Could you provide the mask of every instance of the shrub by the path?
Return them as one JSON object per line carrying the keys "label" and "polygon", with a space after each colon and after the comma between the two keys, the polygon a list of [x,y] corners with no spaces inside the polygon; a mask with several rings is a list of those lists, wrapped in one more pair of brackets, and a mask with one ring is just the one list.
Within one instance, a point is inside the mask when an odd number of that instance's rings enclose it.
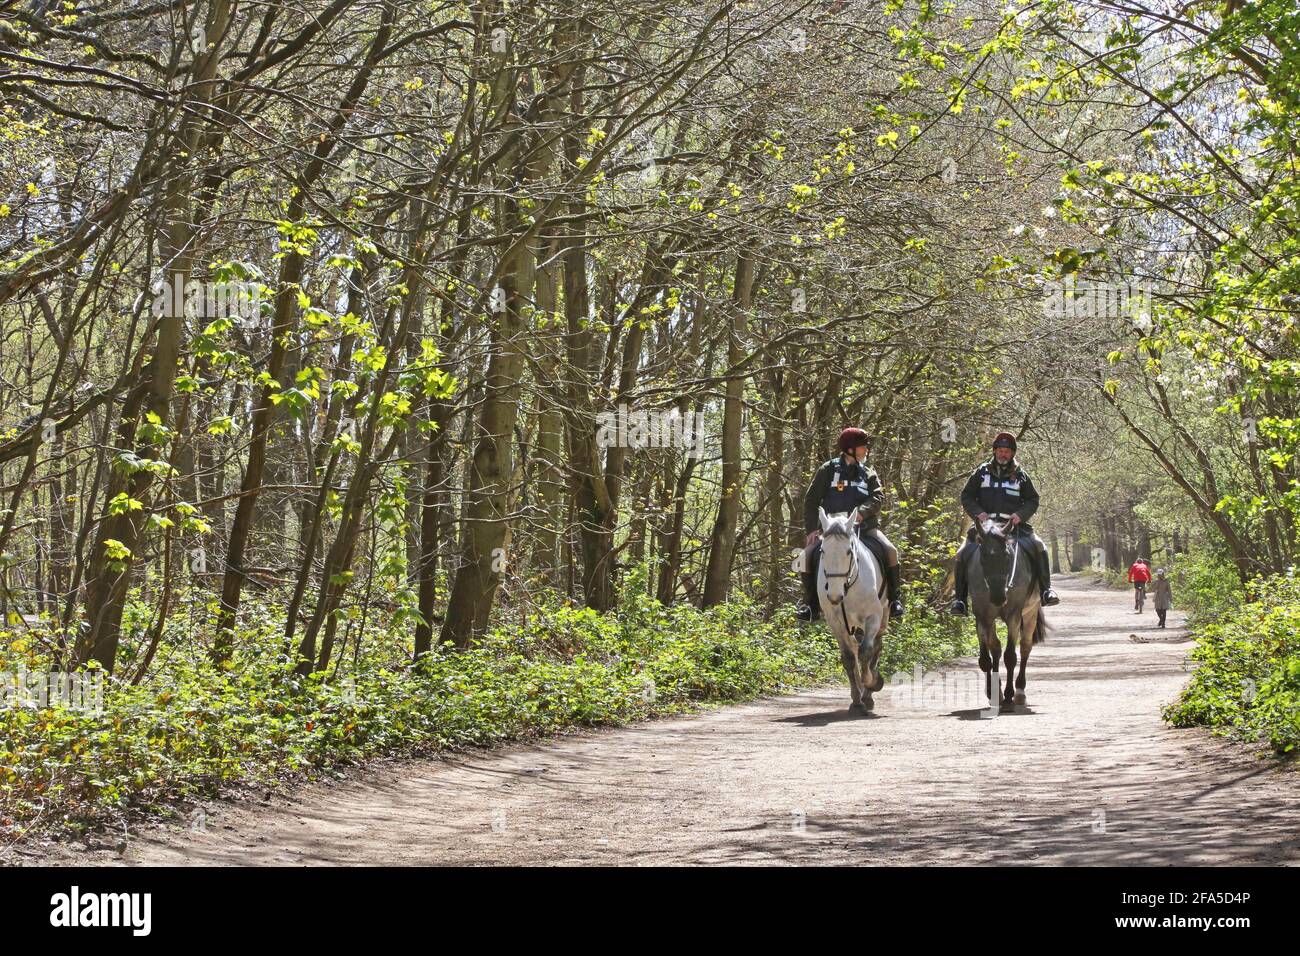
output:
{"label": "shrub by the path", "polygon": [[[542,609],[516,624],[500,626],[466,653],[438,650],[418,667],[407,663],[397,634],[375,631],[330,676],[295,677],[271,607],[259,628],[240,634],[237,655],[225,670],[211,665],[204,641],[176,634],[146,680],[136,687],[111,684],[100,711],[22,706],[0,707],[0,829],[101,826],[130,812],[158,813],[235,784],[264,783],[382,754],[411,754],[532,737],[578,726],[611,725],[843,679],[836,646],[823,625],[800,628],[787,607],[772,615],[742,599],[707,611],[634,599],[618,612],[602,616],[586,609],[558,606]],[[918,610],[914,620],[890,630],[884,672],[931,666],[972,649],[970,636],[958,626]],[[0,672],[41,666],[30,639],[0,630]]]}
{"label": "shrub by the path", "polygon": [[[1201,608],[1194,618],[1200,622],[1200,632],[1192,656],[1198,667],[1177,701],[1165,708],[1164,718],[1176,726],[1204,725],[1244,740],[1266,742],[1280,753],[1292,753],[1300,744],[1300,581],[1289,575],[1256,581],[1251,589],[1254,598],[1223,611],[1221,595],[1210,588],[1212,610]],[[1223,615],[1217,620],[1208,620],[1211,612]]]}

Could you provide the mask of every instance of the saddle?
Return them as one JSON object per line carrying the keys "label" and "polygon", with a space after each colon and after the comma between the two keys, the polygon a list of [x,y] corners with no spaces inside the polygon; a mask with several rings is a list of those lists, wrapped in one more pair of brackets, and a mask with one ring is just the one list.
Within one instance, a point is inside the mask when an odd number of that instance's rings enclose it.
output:
{"label": "saddle", "polygon": [[883,546],[874,535],[859,533],[858,537],[876,560],[877,563],[882,570],[887,567],[887,556]]}

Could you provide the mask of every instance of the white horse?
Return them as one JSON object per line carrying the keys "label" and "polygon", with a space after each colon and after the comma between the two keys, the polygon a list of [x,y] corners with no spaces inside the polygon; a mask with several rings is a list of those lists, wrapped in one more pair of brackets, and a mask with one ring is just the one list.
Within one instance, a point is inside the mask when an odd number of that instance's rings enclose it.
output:
{"label": "white horse", "polygon": [[821,552],[817,583],[822,612],[840,646],[842,663],[850,681],[852,698],[850,711],[864,713],[874,708],[873,693],[883,688],[886,683],[877,668],[889,615],[884,599],[885,583],[881,565],[857,535],[861,513],[829,515],[820,508]]}

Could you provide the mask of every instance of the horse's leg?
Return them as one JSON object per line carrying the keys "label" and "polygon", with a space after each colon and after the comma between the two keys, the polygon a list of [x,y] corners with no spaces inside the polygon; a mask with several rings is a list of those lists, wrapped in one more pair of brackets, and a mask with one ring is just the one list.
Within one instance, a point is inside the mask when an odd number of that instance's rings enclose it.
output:
{"label": "horse's leg", "polygon": [[867,670],[871,672],[871,691],[882,691],[885,687],[885,675],[880,673],[880,654],[884,652],[885,646],[885,631],[889,631],[889,616],[881,609],[880,620],[867,620],[867,633],[871,633],[872,637],[870,647],[871,653],[867,660]]}
{"label": "horse's leg", "polygon": [[841,648],[841,662],[849,678],[852,702],[849,710],[854,711],[862,708],[862,696],[858,676],[859,667],[855,648],[851,646],[852,637],[851,634],[847,640],[841,639],[839,643]]}
{"label": "horse's leg", "polygon": [[863,627],[855,627],[852,632],[851,639],[855,646],[858,669],[858,680],[862,695],[862,704],[865,710],[870,710],[874,708],[873,692],[875,688],[869,665],[870,655],[870,642]]}
{"label": "horse's leg", "polygon": [[983,672],[988,673],[992,667],[992,663],[987,636],[987,623],[981,618],[977,618],[976,622],[977,636],[979,643],[979,666]]}
{"label": "horse's leg", "polygon": [[1009,634],[1004,657],[1007,674],[1002,703],[1003,708],[1010,708],[1013,704],[1013,683],[1017,661],[1016,643]]}
{"label": "horse's leg", "polygon": [[1006,620],[1007,634],[1007,644],[1004,659],[1006,670],[1006,681],[1003,694],[1002,707],[1011,708],[1014,703],[1014,680],[1017,661],[1016,648],[1021,643],[1022,629],[1022,612],[1017,611],[1008,615]]}
{"label": "horse's leg", "polygon": [[1033,645],[1033,636],[1037,628],[1038,608],[1026,613],[1022,622],[1020,645],[1020,665],[1015,685],[1016,691],[1014,698],[1015,705],[1024,705],[1027,701],[1025,692],[1026,682],[1026,667],[1028,658]]}
{"label": "horse's leg", "polygon": [[880,635],[883,629],[878,620],[868,619],[863,627],[854,631],[858,641],[858,656],[860,667],[859,679],[863,690],[864,706],[870,711],[874,706],[873,693],[884,688],[885,682],[877,667],[883,644]]}
{"label": "horse's leg", "polygon": [[985,695],[990,707],[998,707],[997,668],[997,660],[1000,655],[1000,646],[997,637],[995,620],[980,617],[977,621],[977,631],[980,643],[979,664],[985,676]]}
{"label": "horse's leg", "polygon": [[885,675],[880,673],[880,654],[885,652],[885,630],[887,630],[889,618],[885,618],[885,622],[881,622],[879,631],[876,631],[875,645],[871,648],[871,672],[876,675],[876,689],[883,692],[885,688]]}

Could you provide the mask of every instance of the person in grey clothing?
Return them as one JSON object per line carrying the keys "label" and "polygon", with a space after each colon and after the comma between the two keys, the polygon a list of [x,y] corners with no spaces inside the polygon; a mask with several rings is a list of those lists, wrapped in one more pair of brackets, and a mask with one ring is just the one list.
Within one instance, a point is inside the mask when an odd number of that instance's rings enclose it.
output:
{"label": "person in grey clothing", "polygon": [[1171,583],[1166,577],[1165,568],[1157,569],[1154,585],[1154,605],[1158,618],[1160,628],[1166,628],[1166,615],[1168,610],[1172,605]]}

